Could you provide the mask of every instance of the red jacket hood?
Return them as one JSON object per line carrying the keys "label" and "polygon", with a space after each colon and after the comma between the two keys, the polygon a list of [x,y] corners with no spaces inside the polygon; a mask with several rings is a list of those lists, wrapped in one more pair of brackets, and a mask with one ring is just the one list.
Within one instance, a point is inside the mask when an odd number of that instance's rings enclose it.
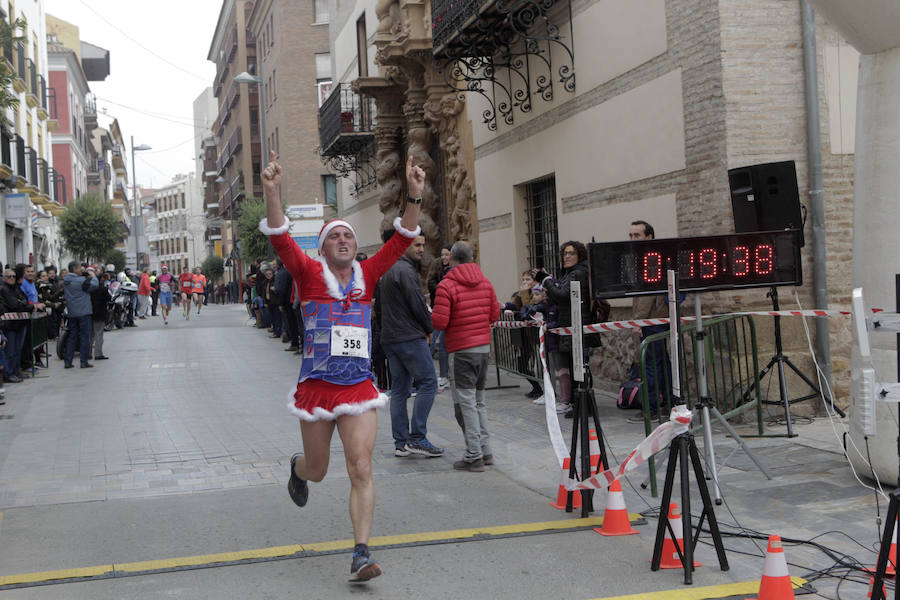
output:
{"label": "red jacket hood", "polygon": [[450,279],[461,285],[468,287],[474,287],[479,284],[482,280],[487,280],[480,268],[476,263],[464,263],[454,267],[445,275],[444,279]]}

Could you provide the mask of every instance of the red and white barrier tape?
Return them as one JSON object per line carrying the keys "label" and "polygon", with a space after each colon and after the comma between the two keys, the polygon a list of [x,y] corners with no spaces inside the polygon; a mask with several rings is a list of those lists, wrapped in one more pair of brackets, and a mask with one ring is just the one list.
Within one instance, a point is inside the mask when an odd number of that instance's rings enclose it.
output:
{"label": "red and white barrier tape", "polygon": [[[850,311],[811,309],[805,310],[759,311],[746,311],[702,316],[704,320],[709,319],[730,316],[771,316],[788,317],[792,316],[807,317],[819,317],[850,316]],[[601,333],[611,331],[619,331],[657,325],[665,325],[671,323],[670,318],[654,318],[652,319],[645,319],[614,321],[584,325],[582,330],[586,333]],[[528,327],[540,327],[539,323],[535,321],[498,321],[492,324],[493,328],[514,329]],[[549,332],[562,335],[572,335],[572,327],[558,327],[548,330]],[[697,317],[691,316],[681,317],[681,321],[694,321]],[[883,309],[872,309],[873,313],[883,312]]]}
{"label": "red and white barrier tape", "polygon": [[649,458],[667,447],[675,437],[688,431],[693,413],[684,405],[678,405],[673,408],[669,421],[660,425],[633,450],[626,457],[616,468],[600,472],[581,482],[566,480],[566,490],[597,489],[605,489],[614,481],[645,463]]}

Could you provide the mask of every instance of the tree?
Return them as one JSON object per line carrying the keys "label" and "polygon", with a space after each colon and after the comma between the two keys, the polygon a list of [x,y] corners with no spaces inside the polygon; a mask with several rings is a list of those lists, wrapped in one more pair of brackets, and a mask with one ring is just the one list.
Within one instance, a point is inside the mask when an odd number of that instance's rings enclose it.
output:
{"label": "tree", "polygon": [[248,264],[257,258],[262,258],[267,256],[269,252],[269,244],[267,236],[260,232],[258,228],[260,220],[266,216],[266,203],[262,199],[251,197],[244,201],[241,207],[241,213],[237,223],[241,254],[242,259]]}
{"label": "tree", "polygon": [[[0,109],[16,109],[19,104],[18,95],[11,88],[15,78],[26,78],[24,73],[17,75],[14,67],[0,60]],[[5,49],[5,53],[12,62],[12,49],[16,42],[27,41],[25,37],[16,35],[16,31],[24,31],[27,27],[26,21],[18,17],[12,24],[0,18],[0,48]],[[0,110],[0,125],[5,128],[12,125],[6,114],[6,110]]]}
{"label": "tree", "polygon": [[116,272],[120,272],[124,270],[127,258],[124,252],[117,249],[112,249],[104,256],[104,264],[114,264]]}
{"label": "tree", "polygon": [[202,272],[206,275],[208,283],[212,284],[222,278],[224,273],[224,259],[217,256],[208,256],[202,263],[201,268]]}
{"label": "tree", "polygon": [[77,258],[89,261],[107,256],[121,238],[120,222],[111,205],[102,201],[97,194],[89,193],[75,201],[59,219],[59,231],[65,247]]}

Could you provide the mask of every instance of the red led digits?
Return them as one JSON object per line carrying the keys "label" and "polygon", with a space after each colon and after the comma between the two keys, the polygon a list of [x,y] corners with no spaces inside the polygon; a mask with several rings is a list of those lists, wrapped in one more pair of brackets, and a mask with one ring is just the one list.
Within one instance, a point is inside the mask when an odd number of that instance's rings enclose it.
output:
{"label": "red led digits", "polygon": [[714,278],[717,274],[717,252],[713,249],[709,248],[705,248],[699,251],[698,261],[701,267],[700,269],[701,279],[709,279]]}
{"label": "red led digits", "polygon": [[649,252],[644,255],[643,264],[643,280],[650,283],[655,283],[662,280],[663,268],[662,269],[663,261],[662,254],[657,252]]}
{"label": "red led digits", "polygon": [[763,244],[756,247],[755,252],[754,271],[759,275],[767,275],[773,272],[774,268],[774,250],[772,246],[767,244]]}
{"label": "red led digits", "polygon": [[747,276],[750,272],[750,252],[748,246],[736,246],[733,251],[733,274],[736,276]]}

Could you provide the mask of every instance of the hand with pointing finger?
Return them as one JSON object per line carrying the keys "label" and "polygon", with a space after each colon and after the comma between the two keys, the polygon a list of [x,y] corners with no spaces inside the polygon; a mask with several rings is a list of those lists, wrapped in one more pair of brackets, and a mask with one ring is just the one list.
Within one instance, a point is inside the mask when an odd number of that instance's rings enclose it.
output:
{"label": "hand with pointing finger", "polygon": [[406,165],[406,173],[408,189],[408,195],[413,198],[421,198],[423,194],[425,185],[425,172],[421,167],[414,165],[412,156],[409,156]]}
{"label": "hand with pointing finger", "polygon": [[268,194],[276,190],[281,183],[282,175],[282,168],[276,161],[276,155],[274,151],[270,151],[269,156],[270,161],[263,171],[261,175],[264,191]]}

